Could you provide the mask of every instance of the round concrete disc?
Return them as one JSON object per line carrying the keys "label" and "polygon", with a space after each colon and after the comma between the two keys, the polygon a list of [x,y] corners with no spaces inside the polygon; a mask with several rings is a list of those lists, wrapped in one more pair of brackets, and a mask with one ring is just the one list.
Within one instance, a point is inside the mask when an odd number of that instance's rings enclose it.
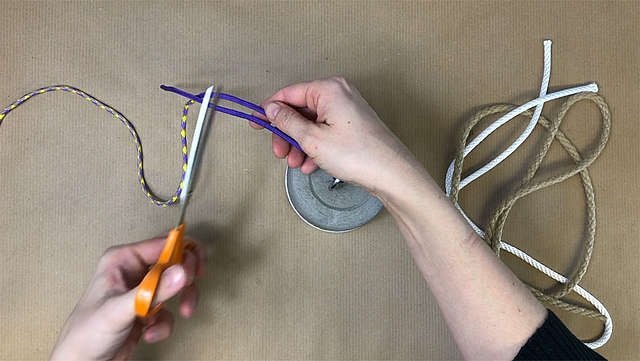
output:
{"label": "round concrete disc", "polygon": [[383,207],[382,203],[376,198],[361,188],[347,183],[341,183],[331,190],[330,188],[335,178],[320,169],[307,176],[298,169],[287,168],[285,175],[285,187],[289,201],[296,212],[306,223],[320,230],[335,233],[346,232],[362,226],[374,218]]}

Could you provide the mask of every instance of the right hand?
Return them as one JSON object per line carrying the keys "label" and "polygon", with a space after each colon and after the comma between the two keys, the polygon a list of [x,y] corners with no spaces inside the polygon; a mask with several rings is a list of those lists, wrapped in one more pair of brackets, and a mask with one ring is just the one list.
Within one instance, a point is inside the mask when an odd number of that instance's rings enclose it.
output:
{"label": "right hand", "polygon": [[[164,246],[166,237],[110,248],[100,260],[96,271],[88,287],[65,323],[51,356],[51,360],[97,360],[128,359],[140,337],[149,343],[159,342],[169,337],[172,332],[174,321],[173,314],[166,309],[162,309],[156,314],[143,321],[137,318],[134,309],[134,304],[139,282],[143,279],[151,265],[156,262]],[[192,317],[197,303],[197,290],[194,283],[195,279],[201,277],[204,271],[204,254],[199,246],[185,252],[184,263],[167,268],[162,274],[158,288],[156,301],[162,302],[180,293],[179,313],[186,318]]]}
{"label": "right hand", "polygon": [[407,164],[416,164],[415,158],[396,136],[389,130],[355,88],[342,78],[332,78],[290,85],[280,90],[262,103],[267,115],[267,120],[298,141],[306,155],[299,151],[277,136],[273,135],[272,144],[274,154],[279,158],[286,158],[290,167],[296,168],[301,167],[302,172],[311,173],[319,166],[333,176],[348,182],[358,184],[373,192],[390,177],[400,176]]}

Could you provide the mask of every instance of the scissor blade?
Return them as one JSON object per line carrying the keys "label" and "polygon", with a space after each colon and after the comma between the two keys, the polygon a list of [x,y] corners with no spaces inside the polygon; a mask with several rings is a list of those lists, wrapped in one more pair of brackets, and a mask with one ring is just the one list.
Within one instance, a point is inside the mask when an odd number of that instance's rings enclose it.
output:
{"label": "scissor blade", "polygon": [[199,166],[199,162],[203,152],[206,141],[207,132],[211,122],[210,119],[214,111],[209,111],[208,105],[211,101],[214,91],[214,86],[210,86],[206,91],[200,108],[192,142],[190,148],[187,163],[187,167],[180,196],[180,201],[182,210],[179,224],[182,223],[187,202],[190,196],[191,190],[196,178]]}

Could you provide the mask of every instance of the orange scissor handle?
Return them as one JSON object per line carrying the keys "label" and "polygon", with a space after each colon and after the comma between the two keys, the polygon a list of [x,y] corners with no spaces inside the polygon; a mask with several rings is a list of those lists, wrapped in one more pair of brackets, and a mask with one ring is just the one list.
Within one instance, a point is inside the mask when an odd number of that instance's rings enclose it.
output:
{"label": "orange scissor handle", "polygon": [[167,238],[163,249],[158,259],[157,263],[152,266],[140,284],[135,297],[135,312],[138,317],[144,318],[152,315],[159,311],[162,307],[162,303],[157,304],[154,308],[151,307],[155,298],[162,272],[167,268],[175,264],[181,263],[183,258],[184,250],[192,248],[194,245],[190,242],[184,243],[183,238],[185,224],[180,224],[179,226],[171,230]]}

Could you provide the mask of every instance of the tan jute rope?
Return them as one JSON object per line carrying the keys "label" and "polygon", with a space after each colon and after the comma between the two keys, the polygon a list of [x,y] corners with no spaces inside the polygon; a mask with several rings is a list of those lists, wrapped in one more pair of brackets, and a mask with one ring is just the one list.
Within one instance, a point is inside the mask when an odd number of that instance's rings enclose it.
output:
{"label": "tan jute rope", "polygon": [[[587,169],[599,155],[606,145],[610,133],[611,119],[608,105],[600,95],[591,92],[575,94],[562,103],[556,118],[549,120],[541,116],[538,122],[547,130],[541,147],[520,183],[510,193],[491,213],[490,220],[485,230],[485,240],[499,257],[500,245],[505,224],[510,211],[516,202],[521,198],[542,189],[561,182],[577,174],[581,179],[586,198],[587,211],[586,220],[586,231],[580,263],[572,273],[567,276],[567,280],[558,291],[548,293],[531,285],[527,285],[535,296],[542,302],[555,306],[563,310],[604,321],[605,316],[596,311],[562,300],[581,280],[587,270],[592,254],[596,230],[596,206],[592,183]],[[582,156],[574,144],[559,127],[569,110],[574,104],[583,100],[589,100],[599,108],[601,115],[600,135],[597,143],[588,155]],[[488,116],[498,113],[504,113],[514,109],[515,105],[505,104],[498,104],[481,109],[467,122],[457,146],[450,198],[456,204],[458,200],[459,188],[462,173],[464,149],[471,131],[481,120]],[[572,167],[559,174],[540,180],[534,178],[554,139],[558,141],[576,164]],[[527,117],[532,118],[533,112],[529,110],[521,114]]]}

